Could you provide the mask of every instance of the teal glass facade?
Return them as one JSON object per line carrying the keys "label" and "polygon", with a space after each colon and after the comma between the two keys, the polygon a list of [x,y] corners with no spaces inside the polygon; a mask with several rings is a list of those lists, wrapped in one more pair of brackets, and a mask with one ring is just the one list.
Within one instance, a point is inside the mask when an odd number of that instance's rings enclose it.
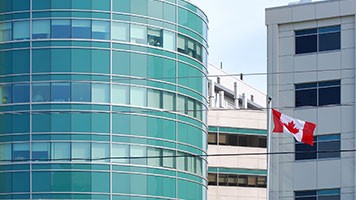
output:
{"label": "teal glass facade", "polygon": [[181,199],[206,199],[207,179],[206,156],[207,142],[206,110],[207,98],[207,19],[203,12],[189,2],[181,0],[1,0],[0,6],[0,199],[109,199],[122,200]]}

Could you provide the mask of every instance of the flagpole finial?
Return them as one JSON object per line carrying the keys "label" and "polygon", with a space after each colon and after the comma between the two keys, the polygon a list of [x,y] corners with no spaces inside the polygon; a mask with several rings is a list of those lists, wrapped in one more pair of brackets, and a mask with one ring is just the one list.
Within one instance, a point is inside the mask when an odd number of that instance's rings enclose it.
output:
{"label": "flagpole finial", "polygon": [[270,103],[272,100],[272,98],[270,97],[267,98],[268,103]]}

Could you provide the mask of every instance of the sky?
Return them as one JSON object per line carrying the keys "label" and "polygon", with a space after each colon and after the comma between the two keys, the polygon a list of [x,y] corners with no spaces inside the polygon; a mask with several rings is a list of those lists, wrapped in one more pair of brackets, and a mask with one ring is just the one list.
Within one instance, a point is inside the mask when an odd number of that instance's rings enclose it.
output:
{"label": "sky", "polygon": [[265,21],[265,8],[288,5],[288,3],[298,1],[296,0],[210,0],[189,0],[204,11],[208,17],[209,21],[209,30],[208,34],[209,52],[208,62],[216,66],[220,66],[221,61],[223,70],[232,74],[246,74],[244,81],[266,94],[266,75],[255,76],[247,75],[249,73],[265,73],[267,66],[267,41]]}

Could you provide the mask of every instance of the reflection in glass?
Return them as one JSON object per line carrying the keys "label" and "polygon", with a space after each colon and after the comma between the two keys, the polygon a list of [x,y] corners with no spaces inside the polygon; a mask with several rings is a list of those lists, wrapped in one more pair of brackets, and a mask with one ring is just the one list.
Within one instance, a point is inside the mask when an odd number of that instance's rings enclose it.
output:
{"label": "reflection in glass", "polygon": [[30,157],[30,148],[28,143],[15,143],[17,144],[13,144],[13,160],[28,160]]}
{"label": "reflection in glass", "polygon": [[91,100],[91,87],[90,83],[74,82],[72,84],[71,95],[72,93],[71,98],[73,102],[90,102]]}
{"label": "reflection in glass", "polygon": [[32,101],[35,102],[46,102],[50,101],[50,83],[34,83],[32,86]]}
{"label": "reflection in glass", "polygon": [[12,91],[13,97],[13,103],[20,103],[29,102],[30,96],[30,91],[29,84],[14,84],[12,89],[14,90]]}
{"label": "reflection in glass", "polygon": [[110,22],[106,21],[92,21],[92,38],[95,39],[109,40],[110,38]]}
{"label": "reflection in glass", "polygon": [[131,86],[130,95],[130,104],[136,106],[146,106],[147,102],[146,101],[147,92],[146,88],[132,87]]}
{"label": "reflection in glass", "polygon": [[90,143],[72,143],[71,147],[72,147],[71,151],[72,155],[71,157],[73,161],[82,161],[89,160],[90,158]]}
{"label": "reflection in glass", "polygon": [[118,85],[112,85],[112,103],[115,104],[128,104],[129,102],[129,88],[128,86]]}
{"label": "reflection in glass", "polygon": [[12,92],[11,85],[0,85],[0,104],[8,104],[12,102]]}
{"label": "reflection in glass", "polygon": [[32,23],[32,39],[50,38],[50,20],[34,20]]}
{"label": "reflection in glass", "polygon": [[29,39],[30,37],[30,30],[29,21],[16,21],[18,22],[13,22],[13,39],[16,40],[20,40]]}
{"label": "reflection in glass", "polygon": [[70,83],[52,83],[51,86],[51,101],[70,101]]}
{"label": "reflection in glass", "polygon": [[51,26],[52,32],[52,38],[70,38],[71,36],[71,25],[70,20],[52,20],[52,28]]}
{"label": "reflection in glass", "polygon": [[32,146],[32,159],[34,160],[47,161],[49,158],[50,153],[49,155],[50,144],[48,143],[33,143]]}
{"label": "reflection in glass", "polygon": [[91,37],[91,21],[89,20],[72,20],[72,38],[83,38],[90,39]]}
{"label": "reflection in glass", "polygon": [[131,42],[136,43],[142,44],[146,44],[147,36],[147,28],[144,26],[136,25],[132,24],[131,26],[130,33],[131,38]]}
{"label": "reflection in glass", "polygon": [[112,22],[112,38],[113,40],[124,41],[129,41],[129,24],[126,23]]}
{"label": "reflection in glass", "polygon": [[109,162],[109,159],[102,159],[105,158],[109,158],[110,156],[109,144],[101,143],[92,143],[92,159],[95,159],[92,161],[99,162]]}
{"label": "reflection in glass", "polygon": [[113,144],[112,147],[112,155],[113,159],[112,162],[124,163],[128,163],[129,161],[128,156],[129,158],[129,145]]}
{"label": "reflection in glass", "polygon": [[108,84],[92,84],[92,102],[101,103],[109,103],[110,101],[110,89]]}
{"label": "reflection in glass", "polygon": [[70,158],[70,143],[66,142],[54,142],[56,143],[51,143],[51,157],[53,161],[58,161],[69,160]]}
{"label": "reflection in glass", "polygon": [[12,27],[10,22],[6,22],[8,23],[0,23],[0,42],[3,42],[12,40]]}

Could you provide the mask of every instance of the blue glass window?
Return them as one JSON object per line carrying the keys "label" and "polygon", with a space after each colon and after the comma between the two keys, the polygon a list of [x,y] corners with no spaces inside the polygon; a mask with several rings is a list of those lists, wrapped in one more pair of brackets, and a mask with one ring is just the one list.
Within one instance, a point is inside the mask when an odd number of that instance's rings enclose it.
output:
{"label": "blue glass window", "polygon": [[108,84],[92,84],[92,102],[101,103],[109,103],[110,101],[110,89]]}
{"label": "blue glass window", "polygon": [[72,151],[72,155],[71,157],[73,161],[80,161],[89,160],[90,158],[90,143],[72,143],[71,148],[72,146],[71,153]]}
{"label": "blue glass window", "polygon": [[57,143],[51,143],[51,159],[55,161],[59,161],[68,160],[70,159],[70,151],[71,153],[70,147],[70,143],[66,143],[62,142],[63,143],[59,143],[55,142]]}
{"label": "blue glass window", "polygon": [[33,160],[46,161],[50,158],[50,151],[49,153],[50,148],[50,144],[48,143],[33,143],[32,146],[32,158]]}
{"label": "blue glass window", "polygon": [[71,97],[72,101],[77,102],[90,102],[91,100],[91,84],[89,83],[83,83],[79,82],[77,83],[72,83],[72,87],[71,92],[72,93]]}
{"label": "blue glass window", "polygon": [[52,83],[51,86],[51,101],[70,101],[70,83]]}
{"label": "blue glass window", "polygon": [[30,26],[29,21],[16,21],[18,22],[13,22],[13,39],[16,40],[22,40],[29,39],[30,37]]}
{"label": "blue glass window", "polygon": [[90,39],[91,37],[91,21],[89,20],[72,20],[72,38],[83,38]]}
{"label": "blue glass window", "polygon": [[71,36],[71,25],[70,20],[52,20],[52,28],[51,26],[52,32],[52,38],[70,38]]}
{"label": "blue glass window", "polygon": [[14,83],[12,92],[13,96],[13,103],[18,103],[29,102],[30,92],[29,84],[15,84]]}
{"label": "blue glass window", "polygon": [[110,38],[110,22],[104,21],[92,21],[92,38],[95,39],[109,40]]}
{"label": "blue glass window", "polygon": [[32,39],[36,39],[49,38],[50,36],[50,20],[34,20],[32,23]]}
{"label": "blue glass window", "polygon": [[30,148],[28,143],[20,143],[18,144],[13,144],[13,160],[28,160],[30,157],[30,152],[29,150]]}
{"label": "blue glass window", "polygon": [[6,23],[0,23],[0,42],[3,42],[12,40],[12,27],[10,22]]}
{"label": "blue glass window", "polygon": [[50,101],[50,84],[48,83],[36,83],[32,85],[32,101],[35,102],[46,102]]}
{"label": "blue glass window", "polygon": [[124,41],[129,41],[129,24],[126,23],[112,22],[112,38],[113,40]]}
{"label": "blue glass window", "polygon": [[0,85],[0,104],[8,104],[12,102],[12,92],[11,85]]}

